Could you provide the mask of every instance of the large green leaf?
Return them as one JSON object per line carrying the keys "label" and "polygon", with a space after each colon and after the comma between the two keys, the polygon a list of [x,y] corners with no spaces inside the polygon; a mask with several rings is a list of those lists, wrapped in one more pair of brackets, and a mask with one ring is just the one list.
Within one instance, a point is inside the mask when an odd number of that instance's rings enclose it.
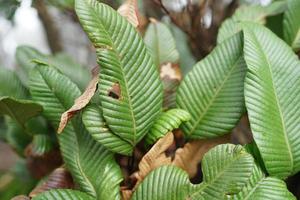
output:
{"label": "large green leaf", "polygon": [[288,8],[285,12],[284,14],[283,27],[284,38],[287,43],[295,50],[293,51],[299,51],[300,49],[300,2],[299,0],[288,0]]}
{"label": "large green leaf", "polygon": [[145,138],[145,142],[148,144],[152,144],[156,142],[159,138],[163,137],[166,134],[174,129],[179,128],[179,127],[183,121],[184,122],[190,120],[191,116],[188,112],[182,109],[172,109],[165,112],[161,113],[159,117],[158,117],[148,133]]}
{"label": "large green leaf", "polygon": [[121,138],[117,135],[114,134],[107,126],[103,117],[103,115],[101,107],[96,105],[88,105],[84,110],[82,117],[83,122],[88,131],[94,139],[110,150],[116,153],[127,155],[131,155],[133,148],[131,144]]}
{"label": "large green leaf", "polygon": [[268,199],[281,200],[295,200],[296,198],[289,192],[285,183],[285,182],[276,178],[270,177],[265,177],[265,176],[260,169],[256,166],[253,169],[253,171],[249,181],[245,187],[238,193],[233,195],[228,194],[226,199],[237,200],[264,200]]}
{"label": "large green leaf", "polygon": [[16,59],[19,65],[17,72],[22,81],[26,85],[28,85],[28,75],[30,70],[34,68],[36,64],[32,61],[36,60],[46,63],[60,70],[63,74],[67,76],[82,90],[84,90],[88,83],[91,78],[91,74],[89,73],[88,69],[73,61],[68,55],[61,53],[54,55],[54,56],[42,54],[42,53],[32,47],[26,46],[18,46],[16,53]]}
{"label": "large green leaf", "polygon": [[156,169],[149,174],[138,187],[132,196],[132,200],[184,200],[188,193],[188,187],[190,184],[187,173],[186,173],[181,169],[177,167],[173,166],[163,166]]}
{"label": "large green leaf", "polygon": [[144,39],[146,45],[148,49],[151,54],[155,64],[160,71],[160,77],[163,84],[164,97],[163,106],[164,110],[176,107],[176,91],[180,82],[181,78],[181,73],[179,65],[178,66],[179,60],[179,54],[176,47],[176,42],[168,26],[161,22],[151,19],[151,23],[147,28]]}
{"label": "large green leaf", "polygon": [[194,185],[190,183],[187,173],[174,166],[164,166],[156,169],[150,173],[138,187],[133,196],[132,200],[156,200],[165,199],[163,200],[201,199],[205,200],[210,199],[218,200],[225,199],[225,195],[240,192],[247,184],[249,180],[255,164],[254,160],[251,155],[246,152],[242,147],[229,144],[225,145],[220,145],[212,149],[204,156],[202,164],[203,178],[203,182],[200,184]]}
{"label": "large green leaf", "polygon": [[[89,134],[85,130],[80,119],[81,116],[77,116],[68,124],[64,130],[58,137],[62,154],[67,167],[71,172],[73,177],[82,190],[94,197],[101,199],[120,199],[119,188],[119,184],[122,180],[121,170],[115,161],[113,154],[108,151],[102,146],[91,138]],[[65,76],[59,73],[55,68],[40,64],[31,71],[29,86],[30,84],[30,91],[34,100],[38,102],[43,106],[44,110],[43,115],[53,124],[54,128],[57,128],[60,121],[60,117],[62,113],[72,106],[76,98],[80,96],[81,93],[77,86],[73,83]]]}
{"label": "large green leaf", "polygon": [[31,199],[34,200],[92,200],[96,199],[92,197],[85,193],[79,191],[68,189],[54,189],[56,190],[52,190],[45,192],[44,192],[33,198]]}
{"label": "large green leaf", "polygon": [[19,100],[8,97],[1,97],[0,100],[0,115],[8,115],[22,126],[24,126],[27,121],[31,118],[38,115],[38,114],[42,112],[43,109],[42,106],[30,100]]}
{"label": "large green leaf", "polygon": [[242,40],[241,34],[236,34],[216,47],[209,55],[194,66],[193,70],[186,75],[177,92],[177,106],[187,111],[191,114],[192,118],[182,126],[185,135],[190,138],[210,138],[222,135],[228,132],[236,125],[244,110],[243,90],[246,67],[243,59]]}
{"label": "large green leaf", "polygon": [[16,98],[26,98],[27,94],[27,92],[25,88],[23,86],[21,82],[14,72],[8,69],[6,69],[2,67],[0,67],[0,97],[3,96],[8,96]]}
{"label": "large green leaf", "polygon": [[300,111],[300,62],[289,46],[281,40],[269,30],[256,24],[249,23],[244,25],[244,41],[245,45],[244,50],[245,59],[248,67],[248,70],[245,82],[245,98],[251,127],[256,144],[257,144],[267,169],[270,174],[277,177],[284,178],[299,171],[300,169]]}
{"label": "large green leaf", "polygon": [[145,43],[147,46],[157,67],[167,62],[176,63],[179,61],[179,54],[176,48],[176,43],[171,32],[168,27],[164,24],[160,22],[153,20],[152,20],[146,31],[144,39]]}
{"label": "large green leaf", "polygon": [[117,135],[128,142],[132,145],[136,145],[147,133],[156,117],[160,113],[162,105],[162,88],[157,69],[153,63],[141,38],[131,24],[110,7],[95,0],[75,0],[75,7],[81,23],[86,32],[96,48],[98,58],[98,62],[101,67],[100,76],[100,82],[99,86],[101,103],[104,117],[110,129]]}
{"label": "large green leaf", "polygon": [[239,22],[243,22],[250,21],[262,24],[265,24],[266,20],[266,17],[271,16],[273,16],[283,12],[286,8],[286,2],[284,1],[276,1],[267,6],[256,5],[246,6],[242,6],[237,9],[232,17],[224,21],[220,28],[218,33],[217,42],[220,43],[224,41],[225,39],[230,37],[241,30],[241,26],[240,26]]}
{"label": "large green leaf", "polygon": [[224,199],[226,194],[231,194],[238,193],[248,182],[255,164],[254,160],[251,155],[244,150],[242,146],[238,145],[237,146],[230,144],[226,144],[222,145],[219,145],[212,149],[204,156],[202,162],[203,182],[192,189],[194,190],[189,194],[189,198],[193,200],[204,199],[202,200],[211,199]]}

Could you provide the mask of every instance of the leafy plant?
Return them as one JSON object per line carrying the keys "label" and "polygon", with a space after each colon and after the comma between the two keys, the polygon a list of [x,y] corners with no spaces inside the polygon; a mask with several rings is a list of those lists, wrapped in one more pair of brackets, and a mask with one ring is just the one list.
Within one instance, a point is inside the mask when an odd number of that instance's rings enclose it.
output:
{"label": "leafy plant", "polygon": [[[216,45],[212,51],[189,70],[181,63],[192,63],[194,58],[190,57],[188,62],[180,62],[182,50],[178,50],[174,24],[162,22],[152,19],[146,29],[144,39],[140,34],[143,30],[142,17],[138,10],[137,1],[127,0],[118,11],[96,0],[75,0],[74,5],[79,21],[95,48],[98,65],[91,75],[86,68],[79,65],[63,54],[45,55],[30,47],[23,46],[18,48],[16,55],[20,68],[16,71],[0,69],[0,114],[5,116],[1,122],[5,133],[3,137],[22,157],[34,159],[61,156],[63,160],[41,175],[43,179],[29,195],[33,200],[46,199],[102,199],[167,200],[197,199],[210,200],[233,199],[237,200],[254,199],[296,199],[286,186],[285,180],[300,171],[300,64],[298,54],[299,17],[295,7],[299,6],[298,1],[277,1],[265,7],[255,5],[239,7],[230,19],[225,20],[220,29]],[[253,140],[246,144],[229,144],[234,142],[230,133],[236,127],[243,116],[249,119]],[[283,25],[284,41],[264,25],[268,17],[284,14]],[[180,70],[190,71],[184,76]],[[59,149],[60,154],[51,154]],[[201,161],[201,170],[197,167]]]}

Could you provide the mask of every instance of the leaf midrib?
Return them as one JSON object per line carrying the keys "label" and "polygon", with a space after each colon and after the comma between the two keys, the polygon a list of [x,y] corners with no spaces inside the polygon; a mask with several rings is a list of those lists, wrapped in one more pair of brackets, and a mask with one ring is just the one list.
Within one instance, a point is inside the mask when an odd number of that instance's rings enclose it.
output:
{"label": "leaf midrib", "polygon": [[[257,47],[258,47],[260,51],[263,56],[263,57],[266,62],[269,73],[270,71],[271,79],[271,83],[272,87],[276,102],[277,108],[278,109],[281,121],[282,129],[288,151],[291,163],[290,169],[292,173],[294,167],[294,163],[291,149],[288,138],[285,123],[284,125],[284,121],[283,114],[281,108],[279,104],[279,100],[277,95],[275,85],[273,81],[273,74],[269,60],[267,56],[264,52],[262,47],[259,42],[255,34],[251,31],[254,37],[253,37],[256,43],[257,43]],[[247,30],[250,31],[250,29]]]}
{"label": "leaf midrib", "polygon": [[[119,58],[120,66],[120,70],[122,74],[125,86],[127,98],[128,98],[128,103],[130,112],[133,122],[133,141],[127,141],[133,145],[137,144],[136,143],[136,134],[137,136],[136,127],[136,122],[133,111],[132,104],[131,96],[129,95],[128,88],[129,88],[128,85],[125,74],[122,66],[124,66],[124,63],[121,61],[123,60]],[[117,56],[118,58],[119,56],[116,50],[114,49],[117,49],[114,44],[114,43],[111,38],[109,33],[107,31],[104,25],[104,24],[101,19],[97,14],[94,8],[88,3],[86,3],[92,12],[95,18],[99,20],[100,24],[102,27],[104,31],[108,37],[112,46],[113,50]],[[96,5],[100,7],[102,5],[99,3]],[[85,0],[83,1],[87,2]]]}
{"label": "leaf midrib", "polygon": [[224,80],[216,91],[213,97],[209,103],[208,104],[206,108],[203,112],[202,115],[200,115],[198,120],[195,123],[195,124],[191,130],[189,134],[190,135],[192,135],[195,130],[198,126],[200,122],[205,116],[208,111],[217,98],[221,90],[222,89],[234,70],[238,65],[242,56],[240,55],[237,60],[234,64],[232,68],[225,77],[225,79]]}

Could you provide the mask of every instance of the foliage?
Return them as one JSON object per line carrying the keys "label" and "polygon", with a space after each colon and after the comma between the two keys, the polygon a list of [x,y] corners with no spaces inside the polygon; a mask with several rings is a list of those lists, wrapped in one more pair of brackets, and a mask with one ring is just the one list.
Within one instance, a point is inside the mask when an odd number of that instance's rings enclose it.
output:
{"label": "foliage", "polygon": [[[135,0],[126,1],[118,12],[106,4],[95,0],[77,0],[73,1],[54,1],[62,7],[75,10],[79,21],[95,49],[98,65],[92,76],[87,68],[77,63],[65,54],[45,55],[28,46],[20,46],[16,51],[17,71],[0,68],[0,135],[26,162],[28,169],[23,164],[21,172],[35,174],[36,159],[42,159],[42,163],[49,165],[61,156],[63,160],[37,178],[43,178],[38,187],[30,193],[36,180],[29,175],[23,180],[14,173],[0,174],[0,193],[2,198],[2,181],[9,180],[4,188],[11,188],[4,198],[10,198],[18,193],[31,194],[32,200],[53,199],[92,199],[175,200],[189,199],[193,200],[296,199],[286,186],[285,180],[300,171],[300,80],[299,47],[299,15],[297,11],[299,4],[297,0],[276,1],[267,6],[253,5],[242,5],[220,27],[216,44],[208,55],[197,62],[191,54],[187,40],[191,39],[188,34],[194,34],[182,28],[164,6],[171,19],[160,21],[152,18],[148,22]],[[236,140],[230,139],[232,130],[237,127],[242,116],[248,117],[253,140],[249,145],[227,144]],[[264,26],[270,17],[281,19],[280,23],[272,25],[271,30]],[[63,168],[64,173],[70,173],[73,179],[68,182],[61,176],[55,176]],[[274,33],[275,28],[284,34],[282,39]],[[190,179],[199,180],[199,183],[193,183]],[[19,186],[28,183],[23,189]],[[45,161],[50,156],[50,162]]]}

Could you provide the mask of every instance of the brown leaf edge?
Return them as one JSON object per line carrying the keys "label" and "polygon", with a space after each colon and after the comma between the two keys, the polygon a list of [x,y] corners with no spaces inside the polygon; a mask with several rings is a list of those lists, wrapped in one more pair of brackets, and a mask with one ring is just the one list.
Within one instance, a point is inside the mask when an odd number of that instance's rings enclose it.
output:
{"label": "brown leaf edge", "polygon": [[137,0],[126,0],[118,9],[118,13],[127,19],[129,23],[131,23],[136,29],[139,26],[140,22],[139,23],[138,10],[138,5]]}
{"label": "brown leaf edge", "polygon": [[73,189],[74,187],[74,183],[71,175],[64,167],[60,167],[60,168],[55,169],[47,178],[46,180],[38,185],[30,192],[29,197],[33,198],[34,197],[41,193],[48,191],[52,189]]}
{"label": "brown leaf edge", "polygon": [[89,83],[86,89],[82,95],[76,99],[74,105],[68,110],[61,115],[61,118],[59,126],[57,132],[60,133],[63,131],[68,122],[75,114],[86,106],[90,101],[94,95],[97,89],[98,80],[99,68],[97,65],[92,71],[92,79]]}

